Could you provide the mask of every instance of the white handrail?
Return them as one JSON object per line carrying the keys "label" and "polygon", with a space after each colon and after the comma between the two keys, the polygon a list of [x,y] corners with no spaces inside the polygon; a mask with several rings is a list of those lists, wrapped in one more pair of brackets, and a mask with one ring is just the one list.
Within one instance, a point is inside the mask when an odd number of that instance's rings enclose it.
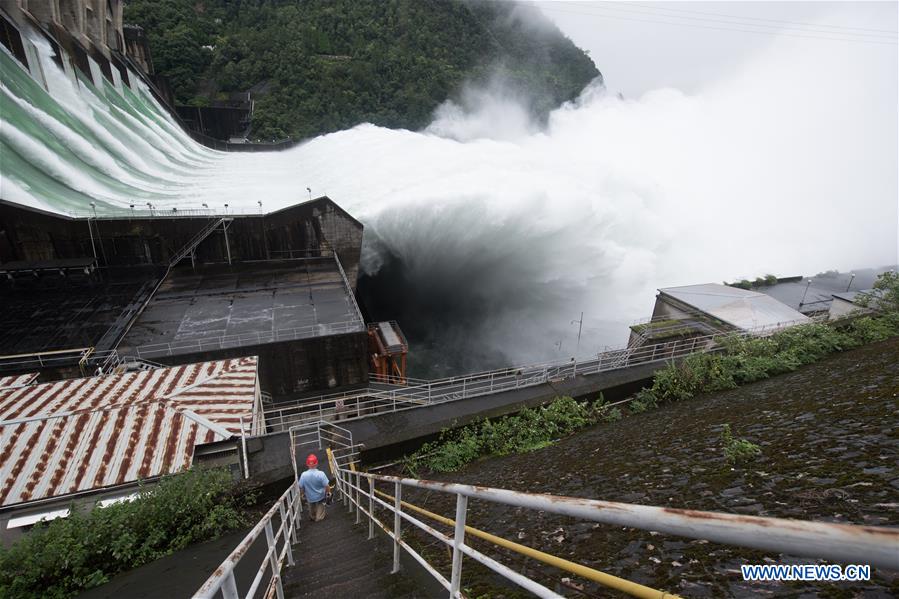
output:
{"label": "white handrail", "polygon": [[[463,553],[519,585],[542,597],[558,597],[554,592],[494,561],[465,543],[465,527],[468,499],[473,498],[544,513],[551,513],[580,519],[757,549],[847,563],[864,563],[890,570],[899,570],[899,530],[893,528],[851,525],[761,517],[603,501],[580,498],[522,492],[479,486],[378,475],[343,468],[338,471],[338,480],[346,492],[350,510],[355,509],[358,523],[361,513],[369,519],[370,539],[373,523],[383,529],[394,541],[394,571],[400,570],[399,549],[405,550],[424,566],[450,593],[450,597],[458,597]],[[456,496],[456,515],[452,537],[440,532],[403,511],[403,487],[415,488]],[[451,547],[453,556],[450,582],[402,540],[401,518]],[[374,514],[374,503],[394,514],[394,525],[391,531]],[[393,504],[377,497],[376,482],[386,483],[394,489]],[[362,485],[362,478],[368,479],[368,485]]]}
{"label": "white handrail", "polygon": [[[297,534],[302,512],[300,495],[296,484],[291,484],[270,509],[198,590],[193,595],[193,599],[211,599],[220,595],[225,599],[254,598],[268,570],[270,576],[264,596],[269,598],[274,591],[280,599],[284,597],[281,573],[286,559],[288,566],[294,566],[292,544],[298,543]],[[239,593],[234,572],[236,567],[256,540],[264,531],[268,548],[247,593]],[[280,517],[280,525],[275,532],[272,522],[277,513]]]}

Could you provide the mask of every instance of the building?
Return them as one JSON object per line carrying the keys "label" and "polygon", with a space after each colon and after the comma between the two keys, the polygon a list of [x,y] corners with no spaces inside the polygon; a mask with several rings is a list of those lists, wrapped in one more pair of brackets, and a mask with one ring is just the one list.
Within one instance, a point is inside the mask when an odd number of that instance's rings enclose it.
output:
{"label": "building", "polygon": [[368,371],[368,331],[354,297],[364,226],[329,199],[323,197],[276,211],[240,214],[147,207],[94,215],[63,216],[0,201],[0,328],[0,375],[38,370],[50,377],[72,377],[112,369],[124,355],[171,365],[252,355],[259,356],[262,389],[277,397],[366,383]]}
{"label": "building", "polygon": [[828,314],[830,319],[840,318],[851,314],[870,311],[869,307],[858,302],[861,297],[870,297],[874,290],[869,288],[868,290],[852,291],[832,294],[832,301],[830,305]]}
{"label": "building", "polygon": [[629,345],[633,347],[650,343],[665,343],[730,332],[744,332],[752,334],[768,334],[787,327],[810,322],[808,317],[765,294],[720,284],[710,283],[659,289],[651,320],[631,327],[631,337]]}
{"label": "building", "polygon": [[5,544],[13,541],[38,520],[68,516],[71,505],[86,506],[124,499],[136,493],[138,482],[154,481],[164,475],[178,472],[200,462],[231,466],[239,477],[242,469],[238,438],[265,431],[257,373],[257,357],[244,358],[37,384],[26,384],[34,375],[0,379],[0,536]]}

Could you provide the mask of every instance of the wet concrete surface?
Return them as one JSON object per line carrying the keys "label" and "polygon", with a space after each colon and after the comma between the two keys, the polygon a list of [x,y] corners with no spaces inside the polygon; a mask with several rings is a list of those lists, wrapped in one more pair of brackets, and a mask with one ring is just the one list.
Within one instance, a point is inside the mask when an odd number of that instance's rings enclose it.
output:
{"label": "wet concrete surface", "polygon": [[[460,471],[438,477],[443,480],[528,491],[642,504],[876,526],[899,526],[899,338],[834,356],[790,374],[632,416],[615,423],[598,425],[536,452],[482,460]],[[741,563],[825,563],[821,560],[801,558],[589,522],[513,508],[474,499],[470,501],[469,524],[519,542],[643,584],[688,596],[899,597],[899,573],[873,570],[871,582],[809,583],[745,583],[739,573]],[[615,596],[611,592],[561,571],[506,553],[502,560],[569,596]],[[748,439],[762,447],[762,457],[745,467],[731,467],[725,458],[720,437],[723,424],[729,423],[736,437]],[[495,597],[519,597],[518,591],[498,582],[498,578],[466,559],[465,585]],[[411,490],[403,497],[451,517],[455,498]]]}
{"label": "wet concrete surface", "polygon": [[[195,545],[116,576],[107,583],[78,595],[79,599],[154,599],[190,597],[199,589],[211,574],[234,549],[249,531],[249,527],[223,536],[213,540]],[[247,589],[254,574],[248,566],[251,562],[257,568],[264,556],[264,543],[257,543],[247,552],[246,561],[236,572],[240,589]]]}

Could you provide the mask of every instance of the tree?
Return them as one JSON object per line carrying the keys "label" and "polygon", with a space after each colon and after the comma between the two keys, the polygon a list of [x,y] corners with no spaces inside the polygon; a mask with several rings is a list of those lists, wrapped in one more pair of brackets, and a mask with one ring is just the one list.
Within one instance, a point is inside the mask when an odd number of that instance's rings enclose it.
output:
{"label": "tree", "polygon": [[856,299],[857,303],[863,306],[887,312],[899,312],[899,274],[895,271],[888,271],[879,275],[870,292],[860,294]]}

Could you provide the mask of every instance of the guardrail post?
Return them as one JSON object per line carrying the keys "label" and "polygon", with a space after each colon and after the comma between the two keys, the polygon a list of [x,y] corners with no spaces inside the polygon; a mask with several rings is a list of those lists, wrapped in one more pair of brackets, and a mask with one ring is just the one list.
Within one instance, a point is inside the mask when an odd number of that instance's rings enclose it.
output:
{"label": "guardrail post", "polygon": [[233,570],[230,570],[223,583],[221,589],[224,599],[239,599],[239,595]]}
{"label": "guardrail post", "polygon": [[291,529],[291,534],[293,543],[298,543],[297,531],[298,531],[302,517],[302,504],[300,498],[298,489],[295,481],[291,487],[291,497],[290,502],[293,518]]}
{"label": "guardrail post", "polygon": [[[338,473],[338,479],[341,484],[342,498],[344,506],[348,506],[347,480],[343,477],[346,476],[342,473]],[[339,464],[337,468],[340,468]]]}
{"label": "guardrail post", "polygon": [[361,521],[361,478],[360,473],[356,472],[355,475],[356,489],[355,487],[356,505],[356,524],[359,524]]}
{"label": "guardrail post", "polygon": [[272,527],[271,520],[268,520],[265,527],[266,537],[269,550],[269,558],[272,571],[272,576],[275,582],[275,586],[278,599],[284,599],[283,589],[281,579],[278,563],[277,548]]}
{"label": "guardrail post", "polygon": [[369,478],[369,530],[368,539],[370,540],[374,538],[374,514],[373,510],[374,504],[375,484],[375,480],[373,478]]}
{"label": "guardrail post", "polygon": [[294,566],[290,537],[290,529],[292,528],[291,524],[288,520],[284,504],[279,502],[279,510],[282,522],[282,527],[286,548],[286,554],[289,566]]}
{"label": "guardrail post", "polygon": [[452,599],[456,597],[460,589],[461,581],[462,553],[460,547],[464,542],[465,526],[467,511],[467,496],[458,493],[457,498],[455,528],[453,542],[453,555],[451,581],[450,598]]}
{"label": "guardrail post", "polygon": [[393,532],[394,536],[393,559],[393,568],[391,573],[396,573],[400,571],[400,534],[401,518],[400,514],[401,510],[401,497],[402,487],[400,483],[396,481],[394,493],[394,523]]}
{"label": "guardrail post", "polygon": [[[352,513],[353,507],[352,494],[353,490],[351,486],[352,484],[352,474],[347,470],[345,470],[346,477],[344,481],[346,504],[348,513]],[[343,468],[343,467],[338,464],[338,468]],[[348,467],[348,463],[344,465]]]}

